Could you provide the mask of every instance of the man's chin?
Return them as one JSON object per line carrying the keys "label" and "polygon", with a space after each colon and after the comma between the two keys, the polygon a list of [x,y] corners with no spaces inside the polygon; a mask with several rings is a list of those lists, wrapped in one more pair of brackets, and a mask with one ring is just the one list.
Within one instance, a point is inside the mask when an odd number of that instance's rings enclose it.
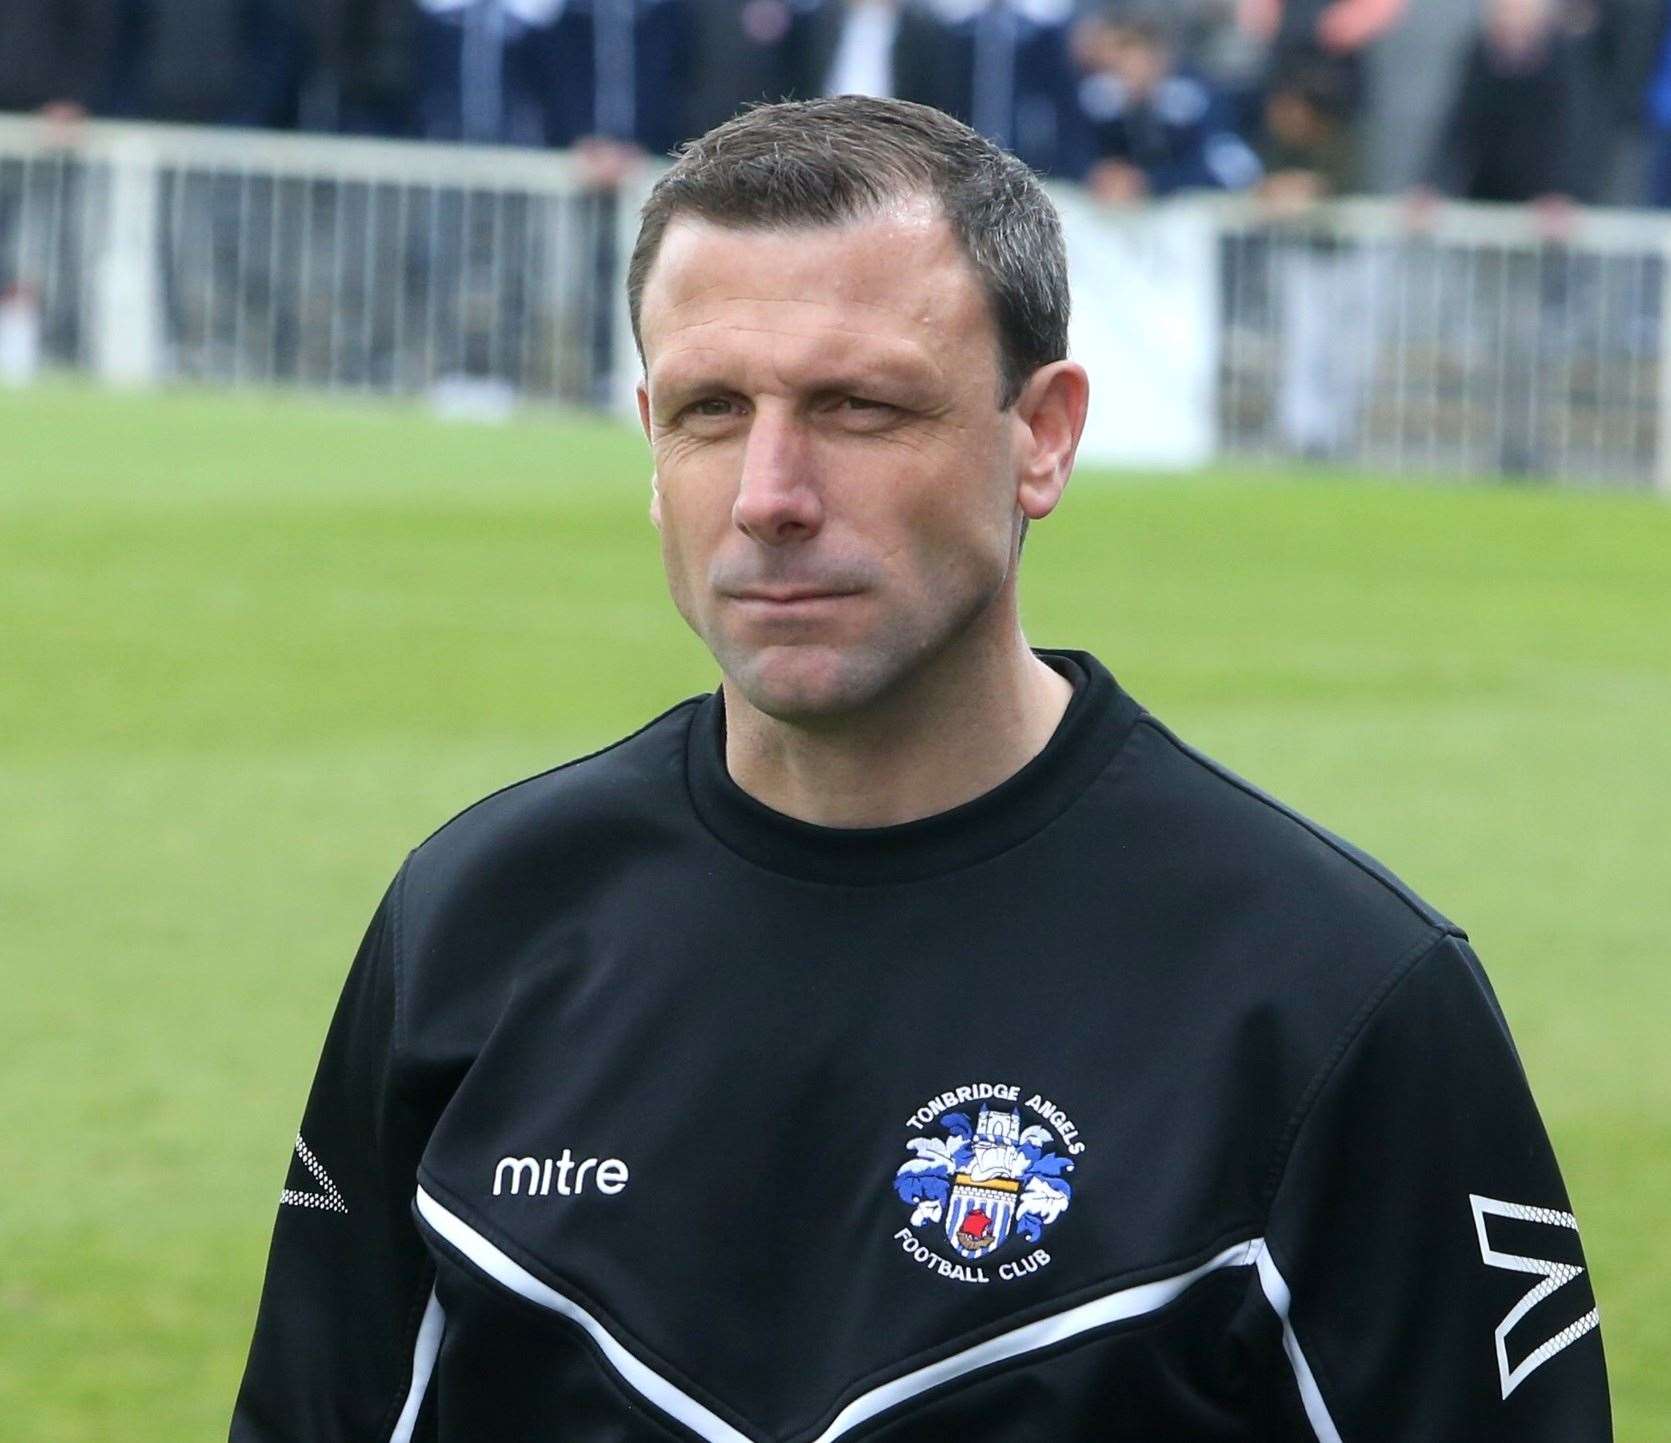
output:
{"label": "man's chin", "polygon": [[811,644],[766,647],[724,667],[728,682],[752,708],[780,722],[808,725],[834,721],[861,711],[876,701],[887,689],[892,678],[876,658],[856,649]]}

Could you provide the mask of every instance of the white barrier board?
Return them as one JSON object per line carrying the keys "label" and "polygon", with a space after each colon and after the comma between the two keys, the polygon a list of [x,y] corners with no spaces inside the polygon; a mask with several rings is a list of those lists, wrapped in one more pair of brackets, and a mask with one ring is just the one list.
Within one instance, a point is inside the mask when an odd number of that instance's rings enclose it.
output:
{"label": "white barrier board", "polygon": [[1052,191],[1063,221],[1073,295],[1070,354],[1087,367],[1091,380],[1091,410],[1079,455],[1091,464],[1183,468],[1206,464],[1216,450],[1215,402],[1218,358],[1216,236],[1210,215],[1200,207],[1161,205],[1139,212],[1114,212],[1075,192],[1059,189]]}

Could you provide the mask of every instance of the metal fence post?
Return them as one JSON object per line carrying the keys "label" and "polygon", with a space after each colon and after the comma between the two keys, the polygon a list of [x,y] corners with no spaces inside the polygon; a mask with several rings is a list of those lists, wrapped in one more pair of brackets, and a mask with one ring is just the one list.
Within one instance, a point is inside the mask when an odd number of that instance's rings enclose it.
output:
{"label": "metal fence post", "polygon": [[655,182],[666,167],[657,165],[636,173],[622,183],[617,193],[614,218],[615,236],[614,295],[608,299],[613,320],[611,355],[611,373],[606,380],[610,409],[636,426],[638,421],[636,390],[640,370],[626,294],[627,267],[638,232],[640,211]]}
{"label": "metal fence post", "polygon": [[1671,496],[1671,229],[1664,233],[1659,256],[1656,303],[1658,307],[1657,368],[1657,401],[1655,422],[1653,484],[1660,495]]}
{"label": "metal fence post", "polygon": [[158,382],[163,376],[158,221],[159,166],[156,151],[146,136],[129,134],[114,138],[106,149],[111,171],[105,229],[98,255],[93,302],[93,356],[98,376],[115,384],[140,385]]}

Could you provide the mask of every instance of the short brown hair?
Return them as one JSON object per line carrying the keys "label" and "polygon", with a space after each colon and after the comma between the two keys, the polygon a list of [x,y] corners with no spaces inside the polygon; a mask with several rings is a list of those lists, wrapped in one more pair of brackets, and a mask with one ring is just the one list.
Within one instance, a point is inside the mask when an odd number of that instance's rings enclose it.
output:
{"label": "short brown hair", "polygon": [[1059,217],[1029,167],[957,120],[930,107],[898,100],[844,96],[755,106],[682,147],[672,168],[657,182],[645,204],[626,279],[633,334],[643,360],[640,311],[644,288],[668,224],[682,213],[734,228],[788,229],[841,225],[873,215],[895,202],[920,195],[936,200],[984,286],[998,339],[1001,408],[1011,406],[1036,368],[1066,357],[1069,314],[1067,268]]}

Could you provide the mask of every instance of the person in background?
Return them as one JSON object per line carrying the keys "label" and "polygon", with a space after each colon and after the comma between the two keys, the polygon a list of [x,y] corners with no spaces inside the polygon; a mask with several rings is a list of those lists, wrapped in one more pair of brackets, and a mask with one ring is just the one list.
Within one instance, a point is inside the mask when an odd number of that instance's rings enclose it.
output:
{"label": "person in background", "polygon": [[1069,49],[1073,18],[1071,0],[939,0],[933,9],[946,30],[917,99],[961,120],[1045,176],[1082,180],[1090,161],[1088,137],[1077,100],[1077,79]]}
{"label": "person in background", "polygon": [[1269,219],[1272,273],[1281,325],[1277,391],[1277,429],[1287,450],[1313,460],[1334,460],[1351,454],[1368,389],[1382,267],[1378,253],[1352,245],[1313,223],[1319,203],[1353,192],[1359,185],[1358,150],[1352,115],[1352,98],[1339,67],[1316,57],[1300,57],[1273,76],[1264,103],[1260,156],[1264,169],[1258,197]]}
{"label": "person in background", "polygon": [[1662,0],[1662,11],[1652,52],[1655,58],[1645,93],[1645,116],[1649,137],[1649,151],[1645,200],[1650,204],[1659,207],[1671,207],[1671,0]]}
{"label": "person in background", "polygon": [[[305,57],[303,34],[294,0],[124,0],[111,109],[122,117],[187,125],[227,125],[270,129],[294,127]],[[275,249],[251,263],[243,243],[249,218],[274,204],[275,180],[257,173],[242,178],[229,169],[186,163],[159,168],[158,237],[162,341],[180,376],[212,376],[219,364],[235,364],[222,330],[230,297],[255,297],[272,287]],[[275,352],[288,343],[275,335]]]}
{"label": "person in background", "polygon": [[27,167],[0,188],[0,329],[6,334],[4,372],[18,381],[34,375],[45,354],[73,357],[81,338],[82,290],[80,203],[85,172],[71,153],[88,115],[102,108],[110,84],[118,17],[115,0],[6,0],[0,24],[0,112],[33,112],[68,155],[62,167]]}
{"label": "person in background", "polygon": [[1362,101],[1364,86],[1364,56],[1368,47],[1402,19],[1408,0],[1238,0],[1238,18],[1245,33],[1267,47],[1267,74],[1272,77],[1292,72],[1297,65],[1326,66],[1338,72],[1338,84],[1346,93],[1354,113]]}
{"label": "person in background", "polygon": [[102,107],[110,83],[118,16],[116,0],[6,0],[0,27],[0,111],[35,112],[53,122],[72,123]]}
{"label": "person in background", "polygon": [[686,135],[699,135],[736,114],[746,103],[781,98],[795,89],[790,66],[791,27],[803,7],[791,0],[688,0],[692,41],[685,97],[683,129]]}
{"label": "person in background", "polygon": [[793,94],[801,98],[853,94],[934,103],[938,68],[947,41],[946,26],[933,11],[913,0],[824,0],[797,10],[791,41]]}
{"label": "person in background", "polygon": [[1566,244],[1576,220],[1576,200],[1586,193],[1585,170],[1594,160],[1583,153],[1581,119],[1591,111],[1583,92],[1586,76],[1560,0],[1487,0],[1481,31],[1470,53],[1429,168],[1427,187],[1417,193],[1412,216],[1421,225],[1442,196],[1479,201],[1527,203],[1544,244],[1536,251],[1505,251],[1500,260],[1504,335],[1497,468],[1510,475],[1535,475],[1545,467],[1545,449],[1538,400],[1545,372],[1567,343],[1572,290],[1586,272]]}
{"label": "person in background", "polygon": [[410,0],[297,0],[307,55],[297,107],[299,128],[313,131],[397,137],[412,134],[417,126],[414,108],[416,16]]}
{"label": "person in background", "polygon": [[1256,155],[1237,133],[1231,108],[1203,79],[1178,69],[1171,28],[1160,12],[1117,7],[1082,23],[1075,38],[1076,55],[1086,72],[1077,95],[1089,126],[1094,158],[1086,179],[1096,197],[1113,204],[1129,204],[1193,189],[1242,189],[1258,181],[1261,171]]}
{"label": "person in background", "polygon": [[423,139],[540,146],[547,143],[551,131],[547,77],[562,0],[415,0],[419,65],[418,124]]}
{"label": "person in background", "polygon": [[1465,200],[1535,203],[1546,226],[1559,230],[1583,185],[1576,122],[1585,107],[1582,70],[1556,0],[1487,0],[1481,31],[1469,55],[1426,175],[1432,193]]}
{"label": "person in background", "polygon": [[684,0],[566,0],[547,49],[548,145],[579,147],[595,180],[610,185],[649,156],[667,156],[686,136],[683,97],[692,47],[690,13]]}
{"label": "person in background", "polygon": [[1408,0],[1238,0],[1238,19],[1244,30],[1270,45],[1273,66],[1282,68],[1308,56],[1354,56],[1390,29],[1404,14]]}
{"label": "person in background", "polygon": [[131,118],[189,124],[224,124],[269,128],[294,126],[303,54],[302,32],[291,0],[125,0],[119,24],[113,112]]}
{"label": "person in background", "polygon": [[732,117],[749,102],[854,94],[910,99],[943,106],[964,103],[957,80],[946,60],[947,23],[918,0],[706,0],[692,0],[693,24],[697,38],[687,110],[687,133],[700,134]]}
{"label": "person in background", "polygon": [[1640,139],[1644,121],[1642,99],[1654,61],[1653,0],[1560,0],[1559,11],[1580,71],[1576,142],[1579,153],[1587,159],[1579,174],[1575,198],[1586,204],[1634,204],[1640,192],[1642,163]]}
{"label": "person in background", "polygon": [[[1239,23],[1240,0],[1174,0],[1163,9],[1173,28],[1173,38],[1180,67],[1206,80],[1233,111],[1238,131],[1250,139],[1257,134],[1261,99],[1266,78],[1266,46]],[[1112,0],[1107,9],[1140,11],[1157,8],[1154,0]]]}
{"label": "person in background", "polygon": [[611,187],[647,153],[666,153],[684,136],[683,94],[684,60],[690,53],[688,13],[682,0],[417,0],[421,63],[420,128],[424,138],[577,149],[589,178],[598,186]]}
{"label": "person in background", "polygon": [[1264,100],[1259,155],[1263,170],[1259,195],[1273,211],[1283,215],[1297,214],[1321,200],[1353,193],[1359,184],[1358,149],[1349,94],[1343,87],[1341,73],[1333,65],[1311,63],[1302,59],[1292,62],[1272,78]]}
{"label": "person in background", "polygon": [[[688,10],[682,0],[417,0],[421,13],[422,93],[420,110],[425,138],[558,148],[572,152],[581,187],[574,214],[584,230],[562,281],[580,296],[608,296],[617,285],[613,233],[621,184],[684,138],[684,68],[691,51]],[[465,192],[453,190],[441,195],[440,222],[417,263],[432,291],[493,297],[453,315],[449,343],[457,362],[444,384],[466,389],[518,383],[531,311],[521,288],[522,263],[513,259],[505,287],[497,283],[505,256],[526,257],[541,245],[542,214],[522,197],[507,197],[484,225]],[[605,401],[613,354],[613,316],[608,306],[592,305],[582,334],[564,338],[564,349],[584,372],[588,400]]]}

